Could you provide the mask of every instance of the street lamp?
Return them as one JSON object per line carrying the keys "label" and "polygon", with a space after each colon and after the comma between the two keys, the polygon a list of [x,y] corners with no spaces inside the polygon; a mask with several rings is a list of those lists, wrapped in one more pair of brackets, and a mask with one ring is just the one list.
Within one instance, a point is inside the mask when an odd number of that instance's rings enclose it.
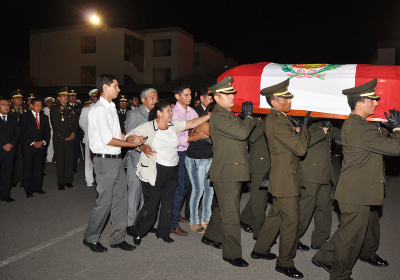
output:
{"label": "street lamp", "polygon": [[90,18],[90,22],[95,25],[98,25],[100,22],[100,20],[98,16],[94,14],[94,16],[93,14]]}

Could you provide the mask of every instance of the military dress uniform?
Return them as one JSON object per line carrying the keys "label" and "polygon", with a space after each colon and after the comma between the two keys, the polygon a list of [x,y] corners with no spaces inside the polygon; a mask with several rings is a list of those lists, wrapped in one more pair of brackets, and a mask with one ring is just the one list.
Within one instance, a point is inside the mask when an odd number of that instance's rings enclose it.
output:
{"label": "military dress uniform", "polygon": [[[265,132],[267,139],[270,152],[271,162],[268,191],[273,197],[273,202],[253,250],[257,253],[266,255],[270,254],[271,247],[274,243],[279,232],[280,234],[279,247],[279,255],[276,263],[277,267],[284,268],[293,268],[297,247],[299,220],[300,171],[300,157],[306,153],[309,141],[309,137],[307,127],[303,125],[298,132],[286,114],[275,109],[271,109],[271,111],[267,117],[265,123]],[[293,95],[287,91],[289,80],[285,81],[272,87],[264,88],[261,92],[262,95],[279,97],[284,98],[293,98]]]}
{"label": "military dress uniform", "polygon": [[[53,138],[54,151],[56,159],[56,166],[58,183],[59,189],[64,189],[64,184],[68,187],[72,187],[73,177],[74,144],[74,140],[65,141],[65,139],[71,136],[71,134],[76,132],[78,124],[78,118],[76,113],[68,103],[64,105],[58,102],[50,107],[50,117],[53,130],[54,140]],[[58,91],[58,95],[68,95],[68,88],[63,88]]]}
{"label": "military dress uniform", "polygon": [[264,189],[260,190],[259,187],[262,179],[265,174],[270,168],[270,158],[267,140],[264,133],[264,120],[259,120],[255,119],[256,125],[255,129],[251,133],[248,140],[249,146],[249,166],[251,181],[251,196],[240,216],[240,221],[253,227],[253,235],[254,239],[257,239],[266,218],[266,212],[265,214],[268,196],[268,192]]}
{"label": "military dress uniform", "polygon": [[[78,172],[77,167],[82,154],[83,157],[84,151],[84,147],[82,147],[83,143],[84,132],[83,131],[78,125],[76,132],[75,130],[74,147],[74,151],[73,172]],[[79,120],[80,115],[82,111],[82,107],[79,100],[77,99],[73,104],[68,102],[68,106],[74,111],[75,111],[76,117]],[[71,90],[68,92],[68,96],[76,96],[76,94],[75,90]]]}
{"label": "military dress uniform", "polygon": [[[128,107],[124,109],[124,110],[120,108],[117,109],[117,112],[119,120],[121,131],[121,132],[125,134],[126,133],[125,129],[125,125],[126,117],[128,110],[130,110],[130,108]],[[121,157],[124,158],[126,154],[129,149],[125,147],[124,147],[122,148],[121,149]],[[128,100],[125,95],[120,95],[118,101],[121,102],[127,102]]]}
{"label": "military dress uniform", "polygon": [[300,166],[302,182],[302,186],[300,200],[300,220],[299,237],[302,237],[305,233],[311,220],[313,214],[315,209],[314,221],[315,227],[311,237],[311,248],[317,248],[326,243],[330,236],[332,221],[332,210],[331,187],[330,182],[334,180],[334,174],[331,162],[331,145],[333,140],[340,140],[340,129],[332,126],[325,134],[322,122],[320,121],[309,126],[308,131],[310,138],[306,155],[300,162]]}
{"label": "military dress uniform", "polygon": [[[313,262],[317,265],[323,264],[331,266],[331,279],[350,279],[352,268],[358,256],[363,260],[368,262],[372,259],[377,266],[388,266],[387,262],[379,258],[376,253],[379,246],[380,236],[379,215],[374,206],[383,205],[385,176],[384,171],[383,155],[400,156],[400,129],[396,128],[390,138],[375,126],[367,122],[365,118],[352,112],[342,125],[341,136],[341,141],[344,155],[341,172],[334,197],[339,202],[340,214],[339,219],[340,223],[339,227],[329,241],[323,245],[313,258]],[[371,99],[376,99],[380,97],[374,94],[377,81],[375,79],[368,83],[342,92],[349,98],[364,96]]]}
{"label": "military dress uniform", "polygon": [[[225,259],[233,260],[242,257],[240,218],[240,205],[241,182],[250,180],[248,159],[247,158],[247,138],[255,125],[255,121],[250,117],[246,117],[242,120],[231,112],[217,103],[214,109],[209,122],[210,132],[213,143],[213,161],[210,167],[209,172],[210,181],[213,182],[214,190],[217,196],[218,202],[213,211],[204,236],[208,239],[217,242],[222,243],[222,254]],[[223,89],[220,94],[232,94],[237,92],[230,86],[224,85],[224,80],[210,88],[214,93],[218,90]]]}

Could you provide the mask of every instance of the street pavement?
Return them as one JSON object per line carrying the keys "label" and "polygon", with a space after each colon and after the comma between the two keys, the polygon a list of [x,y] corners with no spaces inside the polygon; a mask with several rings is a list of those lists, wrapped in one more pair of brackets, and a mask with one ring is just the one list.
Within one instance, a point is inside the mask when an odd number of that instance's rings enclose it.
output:
{"label": "street pavement", "polygon": [[[235,268],[222,260],[221,250],[205,245],[200,241],[202,234],[191,231],[188,224],[181,223],[181,227],[189,232],[188,236],[182,237],[171,234],[175,242],[171,244],[167,244],[150,232],[143,240],[136,250],[129,252],[110,248],[108,238],[110,231],[110,223],[106,226],[100,239],[101,243],[110,249],[105,253],[94,253],[82,244],[83,234],[90,216],[97,194],[94,187],[87,187],[84,180],[84,165],[82,161],[74,178],[73,188],[62,191],[57,190],[55,163],[46,163],[43,191],[48,193],[41,195],[35,193],[33,198],[27,198],[22,188],[18,186],[12,189],[11,195],[16,201],[12,203],[0,202],[0,279],[173,279],[290,279],[275,271],[275,261],[255,260],[251,258],[250,254],[255,243],[251,234],[242,231],[242,243],[243,257],[250,265],[246,268]],[[387,176],[386,196],[381,217],[381,241],[378,254],[389,262],[389,266],[385,268],[374,267],[358,260],[354,266],[352,278],[365,280],[374,279],[399,279],[400,268],[397,254],[400,250],[399,230],[400,224],[399,198],[400,194],[400,175]],[[329,279],[328,272],[313,265],[310,261],[316,251],[312,250],[306,252],[298,252],[294,264],[304,275],[304,279]],[[302,239],[304,244],[310,245],[311,232],[314,226],[312,221],[306,234]],[[249,198],[249,193],[243,193],[241,201],[242,210]],[[332,234],[338,226],[337,214],[334,213]],[[338,170],[339,157],[333,157],[336,171]],[[399,166],[395,160],[390,169],[396,171]],[[278,254],[278,245],[274,245],[271,252]],[[133,244],[132,237],[126,236],[126,242]]]}

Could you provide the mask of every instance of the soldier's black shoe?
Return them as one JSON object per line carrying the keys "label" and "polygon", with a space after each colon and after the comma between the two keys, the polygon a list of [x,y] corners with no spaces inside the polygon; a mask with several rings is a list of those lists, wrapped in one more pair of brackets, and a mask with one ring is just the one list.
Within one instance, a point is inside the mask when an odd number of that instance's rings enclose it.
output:
{"label": "soldier's black shoe", "polygon": [[313,257],[312,259],[312,263],[318,267],[322,267],[323,268],[329,273],[331,273],[331,265],[328,265],[323,263],[319,261]]}
{"label": "soldier's black shoe", "polygon": [[73,188],[73,185],[70,183],[68,183],[64,185],[68,188]]}
{"label": "soldier's black shoe", "polygon": [[241,258],[232,259],[228,259],[224,257],[223,256],[223,260],[229,263],[234,266],[239,267],[248,267],[248,263],[243,259]]}
{"label": "soldier's black shoe", "polygon": [[301,242],[299,241],[297,244],[297,250],[302,251],[308,251],[311,249],[306,245],[305,245]]}
{"label": "soldier's black shoe", "polygon": [[58,185],[58,190],[65,190],[65,186],[63,185]]}
{"label": "soldier's black shoe", "polygon": [[251,258],[255,259],[259,259],[272,260],[276,259],[277,257],[276,255],[272,253],[264,254],[259,253],[254,251],[252,251],[251,254]]}
{"label": "soldier's black shoe", "polygon": [[12,187],[16,187],[17,183],[13,183],[12,186]]}
{"label": "soldier's black shoe", "polygon": [[136,247],[127,243],[126,241],[122,241],[122,242],[118,244],[110,245],[111,248],[119,248],[126,251],[132,251],[137,248]]}
{"label": "soldier's black shoe", "polygon": [[157,239],[160,238],[165,242],[168,243],[173,243],[174,241],[171,237],[167,237],[165,238],[158,236],[157,235]]}
{"label": "soldier's black shoe", "polygon": [[242,229],[246,232],[251,233],[253,232],[253,230],[252,226],[249,225],[243,222],[240,222],[240,225]]}
{"label": "soldier's black shoe", "polygon": [[289,277],[294,278],[300,279],[304,277],[302,273],[295,268],[294,266],[292,267],[283,267],[276,265],[275,270]]}
{"label": "soldier's black shoe", "polygon": [[222,243],[218,242],[212,240],[207,238],[208,237],[203,236],[201,240],[201,242],[207,245],[210,245],[218,249],[222,249]]}
{"label": "soldier's black shoe", "polygon": [[361,261],[366,262],[372,265],[380,267],[387,267],[389,265],[387,261],[381,258],[377,255],[374,256],[368,259],[360,258]]}
{"label": "soldier's black shoe", "polygon": [[318,250],[322,247],[320,246],[315,246],[311,245],[311,249],[316,250]]}
{"label": "soldier's black shoe", "polygon": [[16,200],[11,198],[12,197],[8,197],[6,198],[2,198],[1,201],[9,202],[13,202]]}
{"label": "soldier's black shoe", "polygon": [[30,193],[25,196],[28,198],[33,197],[33,195],[34,194]]}
{"label": "soldier's black shoe", "polygon": [[107,248],[103,246],[100,242],[94,243],[90,243],[84,240],[83,239],[83,244],[88,247],[94,252],[100,253],[105,252],[109,251],[108,250]]}

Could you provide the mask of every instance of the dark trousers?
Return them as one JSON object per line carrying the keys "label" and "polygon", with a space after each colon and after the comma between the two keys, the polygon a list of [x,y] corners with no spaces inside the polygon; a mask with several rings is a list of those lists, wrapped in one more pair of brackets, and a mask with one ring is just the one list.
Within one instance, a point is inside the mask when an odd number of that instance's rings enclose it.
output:
{"label": "dark trousers", "polygon": [[367,259],[375,256],[379,246],[380,238],[379,207],[375,206],[347,204],[339,202],[340,213],[339,220],[340,224],[339,227],[329,241],[321,247],[314,257],[321,262],[332,266],[330,279],[350,279],[350,275],[354,264],[358,257]]}
{"label": "dark trousers", "polygon": [[73,183],[73,170],[74,150],[75,144],[74,140],[66,141],[60,138],[55,138],[53,141],[54,151],[56,159],[56,169],[57,173],[58,185],[64,185],[68,183]]}
{"label": "dark trousers", "polygon": [[142,187],[144,198],[144,204],[138,215],[135,226],[136,233],[141,237],[147,234],[153,225],[157,217],[160,203],[161,201],[161,206],[156,235],[162,238],[170,237],[170,231],[173,215],[173,201],[178,179],[178,166],[170,167],[157,164],[157,178],[154,186],[147,182],[142,182]]}
{"label": "dark trousers", "polygon": [[296,254],[299,226],[299,196],[292,197],[273,197],[273,203],[269,211],[263,226],[253,250],[264,255],[270,253],[271,248],[278,234],[280,234],[279,245],[279,255],[276,264],[283,267],[291,267],[295,265],[293,260]]}
{"label": "dark trousers", "polygon": [[74,141],[74,157],[73,166],[73,170],[76,170],[78,165],[79,159],[81,158],[82,152],[84,150],[84,146],[82,151],[81,148],[82,150],[81,144],[82,146],[82,142],[80,141]]}
{"label": "dark trousers", "polygon": [[[179,224],[180,215],[183,203],[188,190],[190,186],[190,181],[187,170],[186,169],[185,162],[186,152],[178,152],[179,157],[178,170],[178,180],[176,189],[173,202],[174,206],[173,215],[173,219],[171,227],[175,228],[180,225]],[[190,196],[189,199],[190,201]]]}
{"label": "dark trousers", "polygon": [[260,183],[265,173],[251,173],[251,196],[248,202],[242,212],[240,216],[240,220],[245,223],[253,227],[253,236],[257,238],[263,226],[264,222],[266,218],[266,210],[268,195],[268,190],[259,190]]}
{"label": "dark trousers", "polygon": [[229,259],[242,258],[241,234],[240,221],[239,215],[240,213],[240,195],[242,182],[220,183],[214,182],[214,190],[218,199],[218,203],[213,210],[211,217],[204,236],[214,241],[221,242],[222,244],[222,256]]}
{"label": "dark trousers", "polygon": [[14,161],[13,175],[13,179],[12,182],[14,185],[18,184],[19,181],[20,183],[20,187],[23,187],[24,182],[23,181],[23,155],[21,149],[22,141],[20,141],[16,148],[16,157]]}
{"label": "dark trousers", "polygon": [[9,152],[4,151],[6,150],[0,151],[0,198],[3,199],[10,197],[10,193],[12,184],[13,175],[14,163],[16,155],[16,149],[12,148]]}
{"label": "dark trousers", "polygon": [[40,148],[36,148],[32,150],[26,151],[23,153],[24,159],[23,163],[24,179],[24,186],[26,194],[31,194],[38,191],[42,190],[43,181],[44,163],[46,153],[47,149],[44,147]]}

